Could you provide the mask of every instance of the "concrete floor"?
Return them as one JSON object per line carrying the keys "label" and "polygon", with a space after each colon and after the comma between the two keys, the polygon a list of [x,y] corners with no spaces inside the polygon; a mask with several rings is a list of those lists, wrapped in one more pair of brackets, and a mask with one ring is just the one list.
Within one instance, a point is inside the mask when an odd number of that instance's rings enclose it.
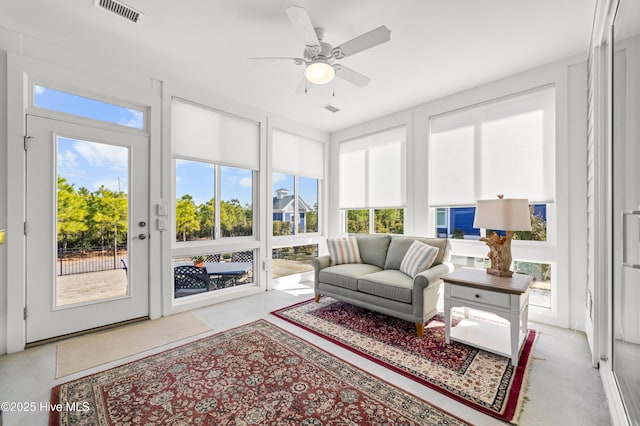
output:
{"label": "concrete floor", "polygon": [[[559,328],[531,322],[530,327],[541,332],[533,353],[534,359],[530,374],[530,382],[519,424],[524,426],[537,425],[610,425],[611,421],[602,384],[597,370],[591,367],[589,350],[584,333]],[[373,374],[425,399],[431,403],[476,425],[505,425],[501,421],[480,413],[441,394],[365,359],[359,357],[351,352],[268,314],[273,310],[311,298],[313,292],[309,282],[303,283],[287,280],[278,284],[276,290],[196,310],[194,314],[214,329],[213,333],[238,326],[261,318],[265,318],[278,325]],[[188,339],[59,379],[55,379],[56,351],[55,343],[29,349],[17,354],[0,356],[0,402],[33,402],[36,410],[27,412],[5,412],[1,424],[5,426],[24,425],[47,425],[48,412],[40,406],[50,400],[50,391],[53,386],[136,359],[203,337],[199,335]]]}

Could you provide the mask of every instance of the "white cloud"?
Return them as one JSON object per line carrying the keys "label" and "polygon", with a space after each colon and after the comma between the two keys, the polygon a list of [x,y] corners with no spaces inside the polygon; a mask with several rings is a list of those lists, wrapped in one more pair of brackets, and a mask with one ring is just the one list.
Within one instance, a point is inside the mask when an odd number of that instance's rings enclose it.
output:
{"label": "white cloud", "polygon": [[240,179],[239,184],[242,187],[248,188],[252,188],[252,178],[248,177],[244,177]]}
{"label": "white cloud", "polygon": [[77,156],[73,151],[65,150],[67,151],[57,153],[57,161],[58,169],[62,171],[63,170],[69,174],[73,174],[73,172],[80,172],[80,170],[76,170],[79,165],[77,160]]}
{"label": "white cloud", "polygon": [[118,170],[128,170],[128,148],[118,146],[82,141],[76,141],[73,146],[77,153],[85,159],[89,165],[96,167],[106,167]]}
{"label": "white cloud", "polygon": [[45,87],[36,85],[35,88],[35,93],[39,95],[44,93],[46,90],[46,88]]}
{"label": "white cloud", "polygon": [[141,129],[145,127],[143,122],[144,118],[144,113],[141,111],[131,109],[127,109],[127,111],[130,116],[128,119],[126,118],[117,123],[126,126]]}
{"label": "white cloud", "polygon": [[281,173],[273,173],[272,179],[272,183],[275,184],[283,181],[287,179],[290,175],[285,174]]}

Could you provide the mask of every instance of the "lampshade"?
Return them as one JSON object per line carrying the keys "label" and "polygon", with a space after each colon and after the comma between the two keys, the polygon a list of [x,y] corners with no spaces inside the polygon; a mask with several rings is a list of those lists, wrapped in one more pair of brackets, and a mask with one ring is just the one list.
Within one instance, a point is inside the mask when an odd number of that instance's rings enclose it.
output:
{"label": "lampshade", "polygon": [[494,199],[490,200],[478,200],[476,204],[476,208],[473,228],[482,228],[494,230],[519,231],[531,231],[531,227],[529,204],[527,199]]}
{"label": "lampshade", "polygon": [[317,61],[312,63],[307,66],[304,73],[307,80],[312,83],[317,84],[324,84],[329,82],[333,79],[335,75],[335,71],[333,67],[326,62],[322,61]]}

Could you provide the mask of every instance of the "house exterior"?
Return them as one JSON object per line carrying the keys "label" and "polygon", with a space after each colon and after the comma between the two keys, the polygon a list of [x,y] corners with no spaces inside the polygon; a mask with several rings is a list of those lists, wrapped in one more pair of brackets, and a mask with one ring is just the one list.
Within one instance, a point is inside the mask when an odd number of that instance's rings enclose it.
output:
{"label": "house exterior", "polygon": [[[273,222],[286,222],[290,224],[290,234],[294,234],[295,220],[295,199],[294,195],[289,195],[289,190],[285,188],[276,189],[276,196],[273,197]],[[312,210],[305,201],[298,197],[299,226],[302,233],[306,231],[306,213]]]}

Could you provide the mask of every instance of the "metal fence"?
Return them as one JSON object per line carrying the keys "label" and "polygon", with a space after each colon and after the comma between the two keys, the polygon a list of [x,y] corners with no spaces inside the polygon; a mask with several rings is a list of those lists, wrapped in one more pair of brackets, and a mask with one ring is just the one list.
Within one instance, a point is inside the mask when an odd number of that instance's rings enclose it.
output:
{"label": "metal fence", "polygon": [[91,272],[96,272],[119,269],[123,268],[127,259],[127,246],[123,245],[114,250],[114,248],[106,249],[99,247],[71,249],[58,249],[57,264],[57,276],[79,274]]}

